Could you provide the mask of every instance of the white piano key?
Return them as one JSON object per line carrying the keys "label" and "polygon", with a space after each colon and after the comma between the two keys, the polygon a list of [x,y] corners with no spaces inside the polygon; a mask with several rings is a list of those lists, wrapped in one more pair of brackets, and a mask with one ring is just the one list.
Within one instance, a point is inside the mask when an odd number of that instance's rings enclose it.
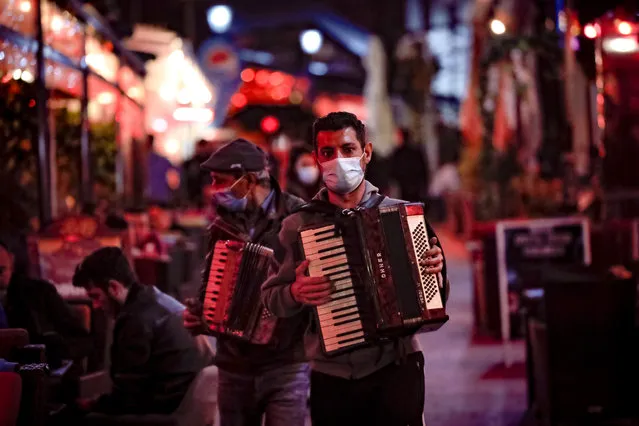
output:
{"label": "white piano key", "polygon": [[337,324],[345,323],[350,322],[357,320],[361,320],[361,315],[357,312],[353,312],[344,315],[328,316],[320,319],[321,325],[322,323],[322,328],[331,327],[337,327],[336,323]]}
{"label": "white piano key", "polygon": [[325,318],[331,318],[342,315],[348,315],[354,313],[358,313],[359,315],[359,311],[358,307],[354,306],[355,307],[348,308],[338,312],[322,313],[324,314],[318,315],[321,322]]}
{"label": "white piano key", "polygon": [[350,296],[355,294],[354,290],[352,287],[344,290],[338,291],[335,292],[330,295],[331,299],[334,299],[343,298],[346,296]]}
{"label": "white piano key", "polygon": [[332,352],[343,348],[354,346],[361,343],[364,343],[364,338],[360,338],[350,342],[342,344],[325,345],[325,347],[328,352]]}
{"label": "white piano key", "polygon": [[349,306],[356,306],[356,297],[350,297],[352,298],[342,299],[335,301],[329,302],[318,307],[317,306],[318,313],[322,313],[329,312],[333,311],[333,310]]}
{"label": "white piano key", "polygon": [[304,230],[299,234],[303,237],[302,238],[319,234],[328,231],[337,229],[335,228],[337,227],[333,224],[329,225],[327,225],[319,228]]}
{"label": "white piano key", "polygon": [[339,265],[347,264],[347,259],[346,255],[342,255],[337,257],[323,260],[312,261],[314,267],[319,268],[323,270],[327,270]]}
{"label": "white piano key", "polygon": [[332,327],[322,330],[322,336],[325,343],[330,343],[335,340],[339,340],[346,336],[350,334],[355,334],[359,332],[363,332],[361,321],[350,323],[345,326],[337,327]]}
{"label": "white piano key", "polygon": [[312,255],[317,253],[322,250],[333,249],[344,247],[344,241],[340,238],[332,238],[324,240],[310,243],[303,243],[303,246],[305,255]]}
{"label": "white piano key", "polygon": [[342,248],[338,248],[331,250],[323,252],[319,252],[311,254],[306,254],[306,259],[311,260],[309,261],[320,260],[324,260],[329,258],[329,256],[331,257],[335,257],[340,254],[344,254],[346,253],[345,248],[341,247]]}
{"label": "white piano key", "polygon": [[324,339],[324,344],[327,345],[339,344],[347,340],[359,337],[363,337],[364,336],[364,332],[360,329],[361,330],[354,330],[342,336],[338,336],[327,338],[329,339]]}

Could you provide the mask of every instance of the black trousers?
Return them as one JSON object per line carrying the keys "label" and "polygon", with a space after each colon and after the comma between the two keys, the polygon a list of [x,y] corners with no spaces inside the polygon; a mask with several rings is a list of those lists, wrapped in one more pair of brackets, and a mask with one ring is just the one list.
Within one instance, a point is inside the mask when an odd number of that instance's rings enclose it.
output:
{"label": "black trousers", "polygon": [[402,364],[392,364],[362,379],[352,380],[340,378],[316,372],[311,373],[311,416],[313,426],[422,426],[422,420],[424,404],[424,358],[421,351],[407,356]]}

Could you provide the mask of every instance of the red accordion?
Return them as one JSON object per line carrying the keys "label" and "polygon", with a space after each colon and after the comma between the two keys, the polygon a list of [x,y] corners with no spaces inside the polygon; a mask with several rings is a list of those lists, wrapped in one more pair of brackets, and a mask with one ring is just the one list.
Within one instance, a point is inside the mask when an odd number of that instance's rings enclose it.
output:
{"label": "red accordion", "polygon": [[203,321],[212,335],[227,335],[256,344],[266,344],[270,342],[278,320],[262,304],[260,295],[262,283],[266,280],[273,253],[271,249],[252,243],[232,241],[219,241],[215,244],[213,254],[206,278],[207,285],[203,303]]}
{"label": "red accordion", "polygon": [[439,329],[448,319],[436,275],[429,274],[419,263],[425,251],[429,249],[429,238],[424,216],[423,203],[413,203],[366,209],[346,210],[324,223],[307,227],[300,232],[301,242],[304,257],[310,261],[309,276],[327,276],[333,283],[336,290],[331,296],[333,300],[316,308],[316,314],[323,350],[326,355],[333,355],[365,346],[374,345],[389,339]]}

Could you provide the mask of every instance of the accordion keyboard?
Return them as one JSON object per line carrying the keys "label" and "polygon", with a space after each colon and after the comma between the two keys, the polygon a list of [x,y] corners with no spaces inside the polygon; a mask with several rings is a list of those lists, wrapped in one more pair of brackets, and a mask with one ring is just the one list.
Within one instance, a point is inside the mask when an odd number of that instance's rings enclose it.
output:
{"label": "accordion keyboard", "polygon": [[338,234],[335,225],[329,225],[324,227],[301,232],[302,242],[305,258],[309,260],[309,273],[310,277],[327,276],[335,287],[335,292],[331,295],[332,301],[317,307],[320,329],[326,352],[330,353],[363,343],[365,340],[363,327],[359,310],[357,304],[354,288],[343,239]]}
{"label": "accordion keyboard", "polygon": [[224,272],[227,265],[227,261],[229,254],[229,250],[224,244],[216,244],[215,250],[211,265],[206,292],[204,307],[204,312],[212,319],[216,317],[217,312],[216,310],[220,297],[222,281],[224,276]]}
{"label": "accordion keyboard", "polygon": [[[421,259],[423,255],[430,247],[429,238],[426,227],[425,221],[423,215],[410,215],[407,219],[413,244],[412,244],[416,259]],[[434,309],[443,309],[442,299],[440,294],[438,281],[436,274],[429,274],[424,266],[419,265],[419,276],[426,306],[429,310]]]}

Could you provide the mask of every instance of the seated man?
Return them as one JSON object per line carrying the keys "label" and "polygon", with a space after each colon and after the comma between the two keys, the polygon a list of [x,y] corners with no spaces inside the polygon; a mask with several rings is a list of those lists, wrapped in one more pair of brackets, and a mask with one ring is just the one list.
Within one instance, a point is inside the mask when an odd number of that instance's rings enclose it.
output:
{"label": "seated man", "polygon": [[[0,308],[0,323],[9,322],[5,326],[13,328],[22,328],[28,331],[31,343],[45,344],[47,348],[47,360],[54,368],[59,366],[62,359],[80,360],[89,355],[95,346],[89,332],[82,325],[80,319],[75,316],[70,308],[58,293],[54,285],[44,280],[33,279],[14,271],[14,255],[6,244],[0,240],[0,303],[4,309]],[[7,321],[3,321],[2,310],[6,312]],[[6,292],[5,297],[1,295]]]}
{"label": "seated man", "polygon": [[111,354],[111,376],[113,383],[112,393],[102,397],[89,409],[109,414],[170,414],[176,410],[196,375],[203,368],[203,362],[188,331],[182,327],[181,318],[160,304],[152,287],[145,287],[138,283],[127,259],[119,248],[105,247],[89,255],[78,267],[73,279],[74,285],[84,287],[96,308],[101,307],[115,318]]}

